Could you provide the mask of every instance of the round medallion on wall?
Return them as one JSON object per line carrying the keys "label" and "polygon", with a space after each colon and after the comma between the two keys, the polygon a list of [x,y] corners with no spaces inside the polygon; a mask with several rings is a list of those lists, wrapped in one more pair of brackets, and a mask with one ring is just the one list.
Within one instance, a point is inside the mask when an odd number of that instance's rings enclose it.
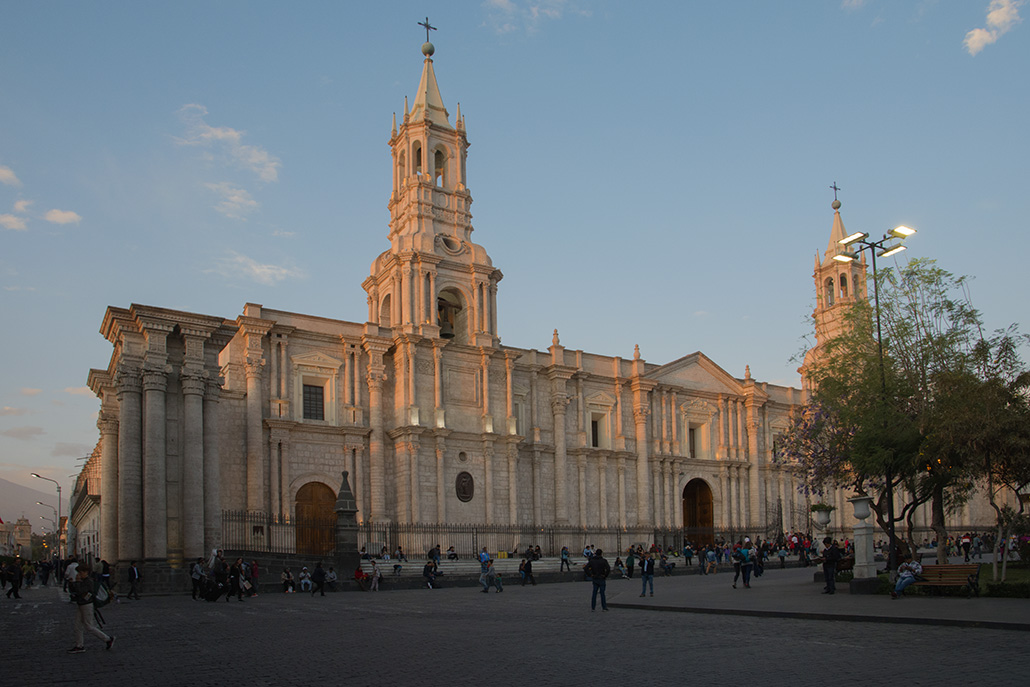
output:
{"label": "round medallion on wall", "polygon": [[474,479],[470,473],[464,471],[457,474],[455,485],[457,499],[463,502],[467,502],[471,501],[474,495]]}

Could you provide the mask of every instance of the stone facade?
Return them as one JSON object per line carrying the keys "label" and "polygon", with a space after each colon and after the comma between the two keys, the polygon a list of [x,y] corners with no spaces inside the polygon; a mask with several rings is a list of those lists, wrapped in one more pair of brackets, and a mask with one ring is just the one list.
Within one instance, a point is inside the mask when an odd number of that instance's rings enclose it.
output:
{"label": "stone facade", "polygon": [[363,286],[368,295],[368,321],[357,323],[277,310],[250,303],[233,319],[139,305],[108,309],[101,329],[115,350],[106,370],[91,370],[89,384],[100,398],[100,554],[110,561],[140,560],[173,568],[219,545],[221,511],[233,509],[295,518],[315,487],[336,492],[342,471],[349,473],[359,522],[524,524],[623,527],[785,528],[804,506],[789,469],[772,461],[774,439],[787,427],[792,407],[802,401],[802,391],[729,374],[699,351],[665,364],[646,363],[638,349],[626,358],[565,349],[555,329],[548,348],[507,347],[498,338],[497,294],[502,277],[484,248],[472,241],[465,121],[458,110],[453,125],[439,94],[429,46],[417,97],[390,135],[393,166],[388,249],[375,259]]}

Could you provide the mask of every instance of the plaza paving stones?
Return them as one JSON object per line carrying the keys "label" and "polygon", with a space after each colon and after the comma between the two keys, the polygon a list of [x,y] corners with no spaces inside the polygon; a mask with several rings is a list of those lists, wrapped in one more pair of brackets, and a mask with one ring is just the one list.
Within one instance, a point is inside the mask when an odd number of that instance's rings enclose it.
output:
{"label": "plaza paving stones", "polygon": [[[589,611],[590,583],[578,582],[521,587],[508,584],[504,593],[483,594],[473,587],[401,590],[376,593],[342,592],[314,598],[307,594],[264,594],[244,602],[201,602],[182,596],[149,597],[104,608],[108,631],[119,639],[112,652],[88,635],[86,654],[70,655],[73,608],[56,588],[25,589],[21,602],[0,597],[0,621],[4,650],[0,673],[7,684],[151,685],[400,685],[566,685],[579,683],[650,684],[738,683],[742,670],[754,671],[762,685],[801,684],[823,677],[838,685],[881,682],[927,685],[957,684],[971,676],[993,685],[1025,685],[1025,630],[909,624],[905,619],[992,620],[1017,625],[1030,623],[1030,600],[914,598],[892,601],[886,597],[822,595],[809,570],[770,570],[747,589],[729,587],[733,575],[656,577],[654,598],[639,599],[639,579],[609,581],[611,612]],[[777,613],[809,612],[828,619],[781,618]],[[896,622],[865,622],[863,614],[870,620],[888,617]],[[691,608],[703,612],[664,612]]]}

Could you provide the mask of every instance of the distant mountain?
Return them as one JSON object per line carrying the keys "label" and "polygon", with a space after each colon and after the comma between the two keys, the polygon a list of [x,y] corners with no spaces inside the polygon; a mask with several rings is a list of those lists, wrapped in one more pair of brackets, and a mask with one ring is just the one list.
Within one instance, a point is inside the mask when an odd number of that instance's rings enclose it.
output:
{"label": "distant mountain", "polygon": [[[0,478],[0,518],[5,523],[12,523],[22,516],[27,517],[32,524],[32,532],[39,534],[44,526],[51,530],[49,523],[39,518],[43,516],[50,520],[54,520],[54,510],[45,506],[36,505],[36,501],[41,501],[57,508],[57,498],[56,491],[43,492]],[[61,511],[61,516],[68,516],[66,504]]]}

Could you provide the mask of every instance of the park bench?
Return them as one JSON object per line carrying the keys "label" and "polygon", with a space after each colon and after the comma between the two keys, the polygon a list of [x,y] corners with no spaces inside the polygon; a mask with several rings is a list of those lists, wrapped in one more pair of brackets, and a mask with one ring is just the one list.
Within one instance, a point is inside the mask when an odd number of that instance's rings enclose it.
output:
{"label": "park bench", "polygon": [[923,570],[918,581],[911,586],[944,587],[956,586],[967,588],[968,593],[975,596],[979,596],[979,577],[981,564],[952,564],[930,565],[923,566]]}

